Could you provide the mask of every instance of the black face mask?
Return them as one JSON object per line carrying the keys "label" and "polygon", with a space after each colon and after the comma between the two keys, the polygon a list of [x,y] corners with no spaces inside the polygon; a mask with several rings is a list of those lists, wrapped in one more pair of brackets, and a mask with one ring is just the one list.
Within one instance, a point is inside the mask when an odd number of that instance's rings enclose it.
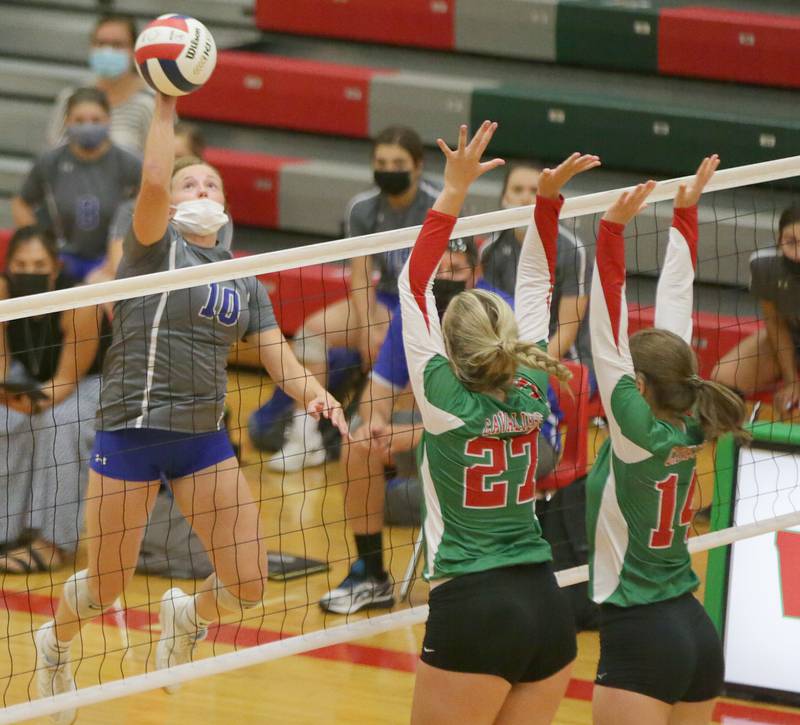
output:
{"label": "black face mask", "polygon": [[438,277],[434,279],[433,292],[436,302],[437,310],[441,320],[447,307],[451,300],[458,294],[466,290],[466,282]]}
{"label": "black face mask", "polygon": [[388,195],[398,195],[407,191],[411,185],[411,171],[374,171],[374,182],[382,192]]}
{"label": "black face mask", "polygon": [[9,288],[9,293],[11,297],[18,297],[36,294],[50,291],[50,275],[46,274],[38,274],[10,273],[6,275]]}

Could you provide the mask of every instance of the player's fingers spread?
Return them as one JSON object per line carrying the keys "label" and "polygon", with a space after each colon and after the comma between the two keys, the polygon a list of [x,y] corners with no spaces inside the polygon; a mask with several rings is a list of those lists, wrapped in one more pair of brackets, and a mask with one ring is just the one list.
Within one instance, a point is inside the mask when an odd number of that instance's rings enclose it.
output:
{"label": "player's fingers spread", "polygon": [[436,142],[441,151],[448,157],[452,155],[452,151],[442,138],[437,138]]}
{"label": "player's fingers spread", "polygon": [[465,148],[467,143],[467,125],[462,124],[459,129],[459,133],[457,150],[462,152]]}

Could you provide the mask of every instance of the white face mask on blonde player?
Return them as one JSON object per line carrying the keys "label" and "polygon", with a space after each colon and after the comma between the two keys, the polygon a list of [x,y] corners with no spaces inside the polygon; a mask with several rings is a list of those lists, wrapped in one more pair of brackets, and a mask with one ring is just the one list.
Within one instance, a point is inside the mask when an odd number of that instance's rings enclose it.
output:
{"label": "white face mask on blonde player", "polygon": [[205,236],[217,233],[221,227],[228,223],[229,219],[222,204],[207,198],[202,198],[182,202],[175,206],[172,221],[181,233]]}

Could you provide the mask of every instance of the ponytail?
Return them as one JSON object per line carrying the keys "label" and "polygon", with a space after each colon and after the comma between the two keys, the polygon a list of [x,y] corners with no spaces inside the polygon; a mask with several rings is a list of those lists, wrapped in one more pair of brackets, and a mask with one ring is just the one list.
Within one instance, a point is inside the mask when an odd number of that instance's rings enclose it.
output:
{"label": "ponytail", "polygon": [[490,392],[504,389],[512,382],[520,365],[542,370],[564,382],[572,377],[568,368],[535,345],[519,339],[516,321],[508,304],[495,294],[481,290],[471,290],[457,295],[448,306],[443,319],[443,334],[446,349],[454,372],[465,387],[476,392]]}
{"label": "ponytail", "polygon": [[703,379],[697,389],[695,412],[707,439],[715,440],[725,433],[730,432],[739,443],[748,443],[753,436],[742,428],[746,415],[746,409],[744,401],[735,391],[723,384]]}

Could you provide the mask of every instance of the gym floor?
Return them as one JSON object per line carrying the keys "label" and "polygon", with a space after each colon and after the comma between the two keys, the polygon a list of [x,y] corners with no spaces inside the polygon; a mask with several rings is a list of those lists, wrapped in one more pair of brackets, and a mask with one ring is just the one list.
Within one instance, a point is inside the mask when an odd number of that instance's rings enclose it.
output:
{"label": "gym floor", "polygon": [[[229,724],[232,716],[243,721],[299,724],[344,723],[408,723],[417,655],[424,628],[419,624],[363,640],[187,683],[173,696],[158,690],[81,709],[78,722],[87,724],[127,723],[143,725],[194,723]],[[263,377],[251,372],[233,373],[230,378],[231,428],[242,428],[241,453],[246,474],[256,494],[264,501],[263,516],[270,536],[269,549],[331,561],[331,571],[287,582],[271,582],[263,609],[248,613],[247,621],[230,623],[214,630],[196,652],[202,658],[288,636],[345,623],[346,617],[326,616],[316,605],[320,596],[345,576],[353,550],[343,522],[344,476],[337,463],[282,477],[267,471],[259,454],[251,448],[246,433],[248,415],[271,394],[271,385]],[[126,595],[127,631],[119,628],[119,618],[110,615],[87,626],[73,652],[79,688],[152,670],[158,631],[157,618],[159,597],[171,584],[164,578],[136,576]],[[0,641],[0,688],[5,706],[35,698],[32,674],[34,655],[30,632],[45,620],[72,566],[55,573],[4,577],[1,582]],[[599,649],[597,633],[582,633],[572,681],[555,722],[561,725],[585,725],[591,722],[591,691]],[[800,710],[726,699],[717,705],[716,722],[780,723],[800,725]],[[385,534],[387,564],[396,580],[401,579],[410,556],[416,531],[395,526]],[[713,489],[713,469],[709,452],[699,460],[701,502],[708,503]],[[428,586],[418,580],[411,589],[410,604],[425,603]],[[595,449],[604,438],[604,431],[592,429],[590,445]],[[705,554],[695,558],[695,568],[704,580]],[[191,587],[191,582],[176,582],[177,586]]]}

